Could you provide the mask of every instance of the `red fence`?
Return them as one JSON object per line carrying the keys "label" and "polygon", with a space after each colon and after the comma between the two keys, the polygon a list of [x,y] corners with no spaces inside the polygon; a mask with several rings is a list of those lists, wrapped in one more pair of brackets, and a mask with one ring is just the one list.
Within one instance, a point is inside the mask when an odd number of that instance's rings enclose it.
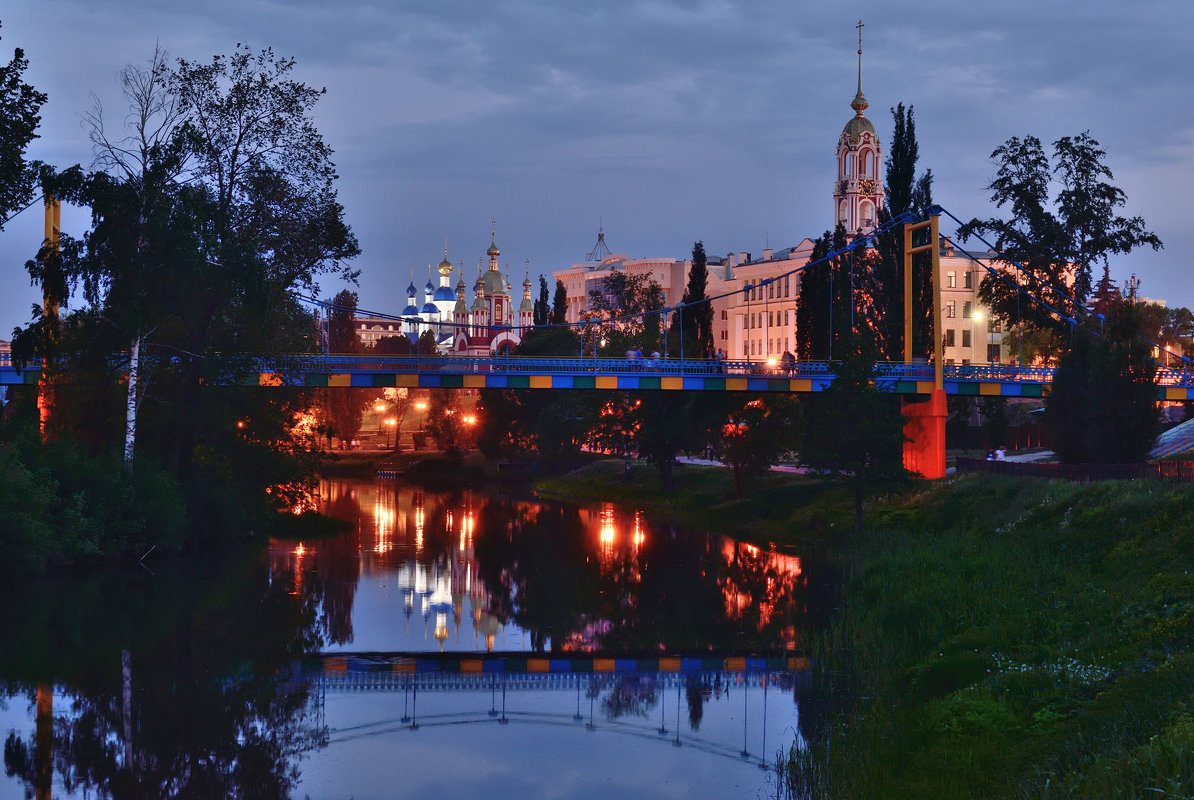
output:
{"label": "red fence", "polygon": [[1135,464],[1071,464],[1001,461],[993,461],[958,457],[956,471],[1001,474],[1023,477],[1050,479],[1061,479],[1082,482],[1101,480],[1163,479],[1194,482],[1194,461],[1164,461]]}

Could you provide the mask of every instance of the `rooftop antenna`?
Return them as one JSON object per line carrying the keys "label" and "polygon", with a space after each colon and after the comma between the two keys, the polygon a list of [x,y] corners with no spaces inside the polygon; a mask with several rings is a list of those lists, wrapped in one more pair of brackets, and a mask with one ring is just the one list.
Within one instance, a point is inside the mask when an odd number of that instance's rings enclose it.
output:
{"label": "rooftop antenna", "polygon": [[603,224],[599,216],[599,232],[597,241],[593,249],[586,255],[586,260],[592,262],[598,262],[609,256],[611,253],[604,239]]}

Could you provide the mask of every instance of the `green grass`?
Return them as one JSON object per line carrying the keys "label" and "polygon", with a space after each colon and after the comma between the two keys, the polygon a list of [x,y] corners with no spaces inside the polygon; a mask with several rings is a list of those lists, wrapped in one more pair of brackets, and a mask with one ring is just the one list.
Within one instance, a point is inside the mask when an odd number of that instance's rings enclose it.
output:
{"label": "green grass", "polygon": [[793,760],[794,775],[816,779],[803,796],[843,798],[1094,797],[1194,797],[1194,533],[1194,486],[1125,482],[1085,485],[972,476],[916,490],[896,501],[870,508],[866,531],[845,550],[851,576],[840,616],[816,645],[822,685],[837,696],[842,713],[830,740]]}

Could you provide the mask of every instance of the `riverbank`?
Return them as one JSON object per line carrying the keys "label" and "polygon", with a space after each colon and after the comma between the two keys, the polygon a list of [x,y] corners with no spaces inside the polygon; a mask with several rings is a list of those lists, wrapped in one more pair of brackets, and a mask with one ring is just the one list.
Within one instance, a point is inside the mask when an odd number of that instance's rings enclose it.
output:
{"label": "riverbank", "polygon": [[1160,482],[1109,482],[1087,485],[974,475],[926,487],[870,512],[865,532],[842,551],[850,576],[838,617],[815,647],[821,666],[817,682],[845,712],[794,764],[799,782],[813,790],[806,796],[842,798],[1093,797],[1191,796],[1194,791],[1194,515],[1194,489]]}
{"label": "riverbank", "polygon": [[844,493],[797,475],[767,475],[741,499],[731,498],[725,469],[693,467],[678,470],[673,491],[665,493],[651,469],[606,461],[537,484],[540,495],[566,500],[628,503],[665,517],[760,542],[823,545],[848,576],[831,625],[811,642],[828,723],[791,762],[793,795],[814,798],[997,798],[1194,796],[1194,488],[1162,482],[1108,482],[1084,485],[983,475],[915,485],[903,494],[868,504],[863,535],[849,535],[850,503]]}

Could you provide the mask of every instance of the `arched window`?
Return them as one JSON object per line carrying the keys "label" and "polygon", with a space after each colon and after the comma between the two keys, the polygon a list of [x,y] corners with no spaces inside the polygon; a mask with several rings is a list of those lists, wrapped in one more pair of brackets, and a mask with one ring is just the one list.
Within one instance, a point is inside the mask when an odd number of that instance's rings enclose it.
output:
{"label": "arched window", "polygon": [[864,177],[872,177],[873,175],[874,159],[873,154],[869,149],[863,152],[862,161],[862,168],[860,174]]}
{"label": "arched window", "polygon": [[850,154],[847,150],[843,155],[842,164],[842,174],[847,178],[851,176],[852,172],[852,159]]}
{"label": "arched window", "polygon": [[860,204],[859,211],[860,215],[859,226],[867,230],[875,225],[874,210],[874,206],[869,202],[865,201]]}

